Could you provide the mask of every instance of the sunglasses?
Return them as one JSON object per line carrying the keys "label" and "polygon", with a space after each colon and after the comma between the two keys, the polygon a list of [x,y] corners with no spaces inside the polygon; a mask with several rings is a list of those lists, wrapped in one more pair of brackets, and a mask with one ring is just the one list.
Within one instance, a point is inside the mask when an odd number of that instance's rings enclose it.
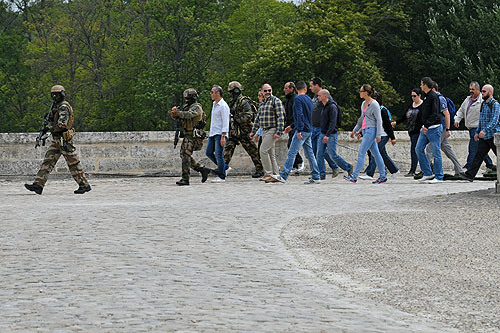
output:
{"label": "sunglasses", "polygon": [[273,90],[271,89],[266,89],[268,90],[263,90],[263,92],[270,92]]}
{"label": "sunglasses", "polygon": [[481,90],[482,93],[486,93],[488,91],[484,90]]}
{"label": "sunglasses", "polygon": [[411,97],[413,98],[417,97],[417,95],[413,95],[412,93]]}
{"label": "sunglasses", "polygon": [[365,92],[367,91],[364,90],[360,90],[360,93]]}

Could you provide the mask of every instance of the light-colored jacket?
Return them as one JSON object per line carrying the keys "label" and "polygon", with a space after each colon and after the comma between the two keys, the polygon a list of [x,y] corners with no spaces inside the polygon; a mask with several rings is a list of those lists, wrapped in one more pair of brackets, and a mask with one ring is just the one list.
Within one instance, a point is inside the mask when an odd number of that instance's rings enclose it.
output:
{"label": "light-colored jacket", "polygon": [[468,129],[477,128],[479,123],[479,118],[481,109],[481,105],[483,101],[481,94],[480,94],[477,99],[470,107],[467,114],[467,109],[470,99],[471,101],[472,96],[468,96],[463,102],[460,107],[457,111],[455,117],[455,122],[459,122],[463,119],[465,119],[465,125]]}
{"label": "light-colored jacket", "polygon": [[357,123],[353,131],[358,132],[362,127],[363,119],[367,120],[366,121],[367,128],[376,128],[377,132],[376,137],[380,139],[384,132],[382,122],[381,112],[379,103],[374,99],[370,104],[365,112],[362,111],[365,105],[366,101],[363,101],[361,108],[361,115],[357,122]]}

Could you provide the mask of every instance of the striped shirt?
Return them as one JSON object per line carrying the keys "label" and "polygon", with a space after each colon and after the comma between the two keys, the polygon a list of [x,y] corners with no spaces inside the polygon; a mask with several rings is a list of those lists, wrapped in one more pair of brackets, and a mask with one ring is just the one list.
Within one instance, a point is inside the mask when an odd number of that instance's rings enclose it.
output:
{"label": "striped shirt", "polygon": [[281,136],[284,130],[285,114],[283,105],[280,99],[272,95],[269,99],[260,103],[257,116],[252,129],[252,133],[256,132],[258,128],[268,129],[271,128],[277,128],[276,134]]}
{"label": "striped shirt", "polygon": [[492,96],[489,101],[484,101],[482,105],[479,120],[479,124],[476,133],[478,134],[482,131],[485,133],[484,140],[488,139],[493,138],[495,133],[500,132],[500,119],[499,121],[500,113],[500,105]]}

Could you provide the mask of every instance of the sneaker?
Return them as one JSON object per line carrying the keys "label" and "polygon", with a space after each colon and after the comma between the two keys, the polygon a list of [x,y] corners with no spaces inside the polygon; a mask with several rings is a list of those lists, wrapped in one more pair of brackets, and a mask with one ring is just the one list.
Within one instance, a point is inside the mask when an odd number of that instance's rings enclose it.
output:
{"label": "sneaker", "polygon": [[211,180],[212,183],[221,183],[225,182],[225,179],[222,179],[218,177]]}
{"label": "sneaker", "polygon": [[338,169],[332,169],[332,178],[334,178],[338,176],[339,174],[340,173],[336,170]]}
{"label": "sneaker", "polygon": [[292,168],[289,173],[291,175],[292,175],[298,172],[298,168]]}
{"label": "sneaker", "polygon": [[361,179],[366,180],[374,180],[374,178],[368,175],[362,175],[358,177]]}
{"label": "sneaker", "polygon": [[344,176],[343,178],[348,181],[352,183],[356,183],[357,181],[355,178],[350,175],[348,176]]}
{"label": "sneaker", "polygon": [[408,172],[408,173],[403,176],[406,177],[414,177],[415,175],[415,173],[411,171]]}
{"label": "sneaker", "polygon": [[434,177],[434,175],[429,175],[431,176],[423,176],[417,181],[423,182],[428,180],[432,180]]}
{"label": "sneaker", "polygon": [[311,178],[308,179],[308,180],[303,183],[306,184],[310,185],[314,184],[319,184],[322,182],[319,180],[315,180]]}
{"label": "sneaker", "polygon": [[444,183],[443,182],[443,180],[442,180],[435,178],[427,182],[430,184]]}
{"label": "sneaker", "polygon": [[459,173],[459,177],[462,179],[470,181],[468,182],[473,182],[474,179],[465,173],[461,173],[460,175]]}
{"label": "sneaker", "polygon": [[421,179],[423,176],[423,172],[419,172],[418,174],[417,172],[414,176],[414,179],[417,180]]}
{"label": "sneaker", "polygon": [[232,170],[233,170],[230,166],[224,171],[226,171],[226,175],[228,175],[228,173]]}
{"label": "sneaker", "polygon": [[381,178],[383,177],[379,177],[379,178],[372,182],[372,183],[377,184],[381,184],[387,182],[387,178],[385,177]]}
{"label": "sneaker", "polygon": [[87,192],[91,191],[91,186],[89,185],[79,185],[79,188],[73,192],[75,193],[73,194],[83,194]]}
{"label": "sneaker", "polygon": [[279,175],[272,175],[274,176],[270,176],[276,181],[271,181],[274,182],[278,182],[285,183],[286,181],[286,179],[285,179]]}
{"label": "sneaker", "polygon": [[302,163],[300,163],[297,169],[297,172],[300,172],[304,170],[305,169],[305,165],[303,161]]}
{"label": "sneaker", "polygon": [[400,171],[398,169],[398,171],[392,174],[391,174],[390,178],[392,179],[396,178],[400,175]]}
{"label": "sneaker", "polygon": [[28,188],[28,190],[36,193],[37,194],[41,195],[43,190],[43,187],[35,183],[31,184],[26,184],[24,185],[27,190]]}
{"label": "sneaker", "polygon": [[351,166],[351,168],[348,172],[348,176],[351,176],[354,170],[353,166]]}

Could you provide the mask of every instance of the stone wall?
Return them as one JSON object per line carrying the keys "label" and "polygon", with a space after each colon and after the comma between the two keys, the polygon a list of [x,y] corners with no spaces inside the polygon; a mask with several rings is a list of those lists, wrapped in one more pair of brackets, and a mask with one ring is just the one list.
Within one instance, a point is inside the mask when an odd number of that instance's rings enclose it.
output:
{"label": "stone wall", "polygon": [[[180,175],[180,167],[181,163],[179,155],[180,143],[174,151],[173,144],[174,132],[83,132],[76,135],[74,142],[81,160],[84,171],[89,174],[100,175],[164,175],[169,176]],[[41,147],[34,149],[35,139],[38,133],[0,133],[0,176],[30,176],[36,174],[47,147]],[[410,144],[407,132],[396,132],[397,143],[394,147],[390,143],[386,146],[389,153],[404,174],[409,170],[410,158],[409,150]],[[359,144],[357,140],[349,138],[348,132],[342,132],[339,136],[338,152],[348,163],[355,163]],[[240,145],[236,150],[231,165],[234,170],[234,174],[247,174],[254,168],[251,160]],[[459,159],[464,165],[467,155],[468,133],[464,131],[452,131],[451,142]],[[277,151],[278,165],[283,166],[287,152],[286,143],[286,135],[277,143]],[[61,158],[53,173],[69,175],[64,158]],[[204,154],[205,144],[202,151],[194,152],[195,159],[212,167],[213,165]],[[452,163],[443,155],[444,166],[445,172],[452,173]],[[492,158],[496,161],[495,155],[491,154]]]}

